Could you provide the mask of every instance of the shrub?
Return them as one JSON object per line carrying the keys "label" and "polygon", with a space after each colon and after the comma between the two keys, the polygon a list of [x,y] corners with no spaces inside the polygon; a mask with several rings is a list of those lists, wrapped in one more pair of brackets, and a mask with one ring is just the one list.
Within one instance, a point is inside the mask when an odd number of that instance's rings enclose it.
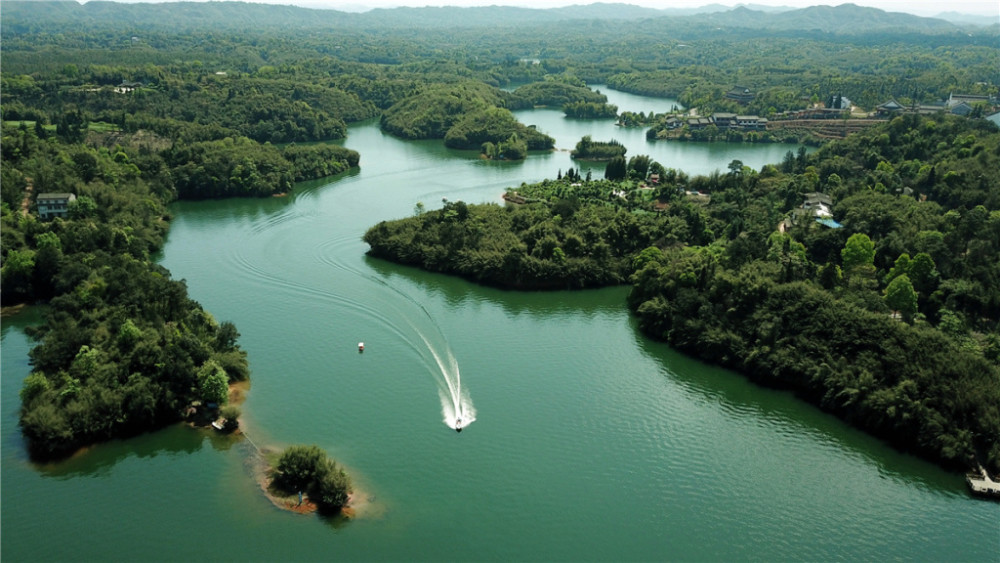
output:
{"label": "shrub", "polygon": [[236,405],[225,405],[220,410],[220,415],[225,420],[223,428],[224,432],[232,432],[239,428],[239,423],[238,419],[241,414],[241,410]]}

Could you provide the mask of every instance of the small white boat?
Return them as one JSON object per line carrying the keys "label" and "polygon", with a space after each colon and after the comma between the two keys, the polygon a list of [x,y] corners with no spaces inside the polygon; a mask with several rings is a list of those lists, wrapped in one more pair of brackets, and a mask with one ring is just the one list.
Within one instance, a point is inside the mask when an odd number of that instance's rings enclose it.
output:
{"label": "small white boat", "polygon": [[463,427],[461,418],[457,418],[456,421],[455,427],[456,431],[460,433],[461,432]]}
{"label": "small white boat", "polygon": [[359,352],[363,352],[364,350],[364,342],[359,342],[358,344],[358,348]]}

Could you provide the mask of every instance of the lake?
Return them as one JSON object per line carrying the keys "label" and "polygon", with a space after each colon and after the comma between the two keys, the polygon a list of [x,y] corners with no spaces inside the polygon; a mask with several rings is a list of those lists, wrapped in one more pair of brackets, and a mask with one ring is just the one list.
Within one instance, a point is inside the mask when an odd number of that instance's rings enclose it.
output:
{"label": "lake", "polygon": [[[693,174],[724,170],[736,158],[757,169],[797,146],[647,142],[643,129],[619,129],[609,121],[569,120],[553,109],[517,111],[518,118],[554,136],[558,151],[531,155],[525,162],[488,162],[473,152],[445,149],[441,141],[404,142],[382,133],[374,121],[353,125],[343,144],[362,153],[360,170],[301,186],[288,198],[175,203],[173,223],[161,261],[217,319],[235,322],[251,363],[252,387],[243,408],[243,428],[258,445],[317,444],[346,467],[365,498],[357,519],[349,521],[291,514],[277,509],[261,494],[246,465],[251,444],[179,425],[131,440],[101,445],[62,463],[40,466],[28,462],[17,426],[18,390],[29,369],[24,327],[38,321],[38,308],[2,321],[2,547],[4,560],[501,560],[574,561],[699,560],[849,560],[1000,561],[1000,504],[971,499],[961,476],[903,454],[782,392],[759,388],[738,375],[691,359],[643,336],[625,307],[626,288],[546,293],[501,291],[368,258],[361,236],[373,223],[410,215],[418,201],[434,210],[446,199],[498,203],[506,187],[543,180],[577,165],[567,153],[583,135],[625,143],[630,151]],[[446,386],[459,379],[472,422],[460,434],[449,428]],[[666,112],[675,103],[602,89],[621,110]]]}

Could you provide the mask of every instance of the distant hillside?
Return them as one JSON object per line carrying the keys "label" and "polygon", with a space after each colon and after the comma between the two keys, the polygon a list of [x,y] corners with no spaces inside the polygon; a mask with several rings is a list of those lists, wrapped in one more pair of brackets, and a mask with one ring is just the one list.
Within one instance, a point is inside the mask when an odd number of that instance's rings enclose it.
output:
{"label": "distant hillside", "polygon": [[618,3],[600,3],[549,9],[538,9],[503,6],[473,7],[439,7],[376,9],[361,13],[351,13],[334,10],[241,2],[122,3],[97,0],[81,4],[70,1],[36,1],[10,0],[3,3],[2,32],[25,33],[47,31],[47,26],[58,24],[88,27],[126,26],[130,29],[192,29],[203,28],[226,29],[351,29],[370,30],[404,28],[411,29],[545,26],[576,20],[605,21],[655,20],[658,26],[670,27],[670,20],[677,20],[675,26],[711,26],[727,28],[855,34],[884,30],[944,33],[957,31],[959,26],[941,19],[921,17],[846,4],[834,7],[818,6],[801,9],[774,8],[750,5],[730,9],[715,4],[695,9],[653,9]]}
{"label": "distant hillside", "polygon": [[340,21],[345,23],[360,16],[329,10],[314,10],[300,7],[239,2],[181,2],[159,3],[126,3],[97,0],[82,4],[72,1],[55,0],[29,1],[4,2],[2,24],[4,32],[42,30],[46,24],[76,24],[84,26],[128,26],[139,29],[217,28],[226,29],[255,27],[266,28],[305,28],[328,27]]}
{"label": "distant hillside", "polygon": [[985,17],[982,15],[962,13],[952,11],[939,13],[934,17],[954,23],[964,25],[986,26],[995,25],[1000,25],[1000,7],[998,7],[998,11],[989,17]]}
{"label": "distant hillside", "polygon": [[816,30],[831,33],[856,34],[882,30],[908,30],[922,32],[940,33],[958,31],[956,24],[939,19],[922,17],[903,13],[887,12],[874,8],[863,7],[852,4],[844,4],[837,6],[816,6],[776,13],[766,13],[739,6],[729,11],[695,16],[689,18],[725,27],[788,31],[793,30],[809,31]]}
{"label": "distant hillside", "polygon": [[467,7],[424,7],[420,8],[402,7],[387,9],[381,7],[359,15],[359,22],[366,26],[417,27],[433,28],[456,27],[514,27],[549,24],[574,20],[634,20],[664,16],[660,10],[624,4],[597,3],[589,5],[580,5],[548,9],[536,9],[505,6]]}
{"label": "distant hillside", "polygon": [[744,7],[755,11],[776,13],[795,10],[795,8],[787,6],[775,6],[756,4],[741,4],[734,6],[730,6],[719,4],[710,4],[698,8],[688,9],[664,9],[664,11],[687,11],[695,14],[700,13],[723,12],[739,7]]}

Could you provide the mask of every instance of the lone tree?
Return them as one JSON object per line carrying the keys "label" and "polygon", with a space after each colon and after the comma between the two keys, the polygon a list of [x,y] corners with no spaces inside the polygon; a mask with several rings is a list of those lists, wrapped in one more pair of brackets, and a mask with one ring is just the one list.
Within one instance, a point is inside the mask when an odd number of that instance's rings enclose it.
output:
{"label": "lone tree", "polygon": [[905,322],[912,323],[914,317],[917,311],[917,295],[909,278],[906,274],[902,274],[892,280],[889,284],[885,291],[885,303],[891,310],[899,312]]}
{"label": "lone tree", "polygon": [[841,252],[843,272],[851,284],[858,287],[865,287],[874,281],[876,271],[874,266],[875,248],[874,242],[865,233],[855,233],[849,238]]}

